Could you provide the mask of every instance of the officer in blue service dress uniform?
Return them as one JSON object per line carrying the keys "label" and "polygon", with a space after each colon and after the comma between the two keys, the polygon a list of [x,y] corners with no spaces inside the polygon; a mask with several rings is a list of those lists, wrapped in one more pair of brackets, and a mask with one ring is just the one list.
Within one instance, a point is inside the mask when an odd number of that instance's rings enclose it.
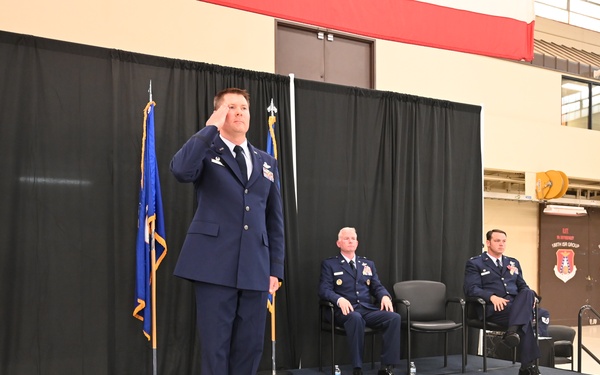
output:
{"label": "officer in blue service dress uniform", "polygon": [[[466,296],[482,298],[487,302],[485,314],[489,321],[508,327],[508,331],[504,334],[503,341],[507,346],[512,347],[519,345],[521,364],[519,375],[535,375],[540,374],[536,361],[540,356],[540,352],[533,328],[533,307],[537,294],[529,288],[523,277],[521,266],[517,259],[503,255],[506,245],[506,233],[498,229],[493,229],[486,234],[488,251],[469,259],[466,263],[464,283],[464,292]],[[547,311],[543,309],[543,315],[548,317]]]}
{"label": "officer in blue service dress uniform", "polygon": [[[400,315],[393,311],[391,295],[381,283],[378,277],[374,262],[355,254],[358,243],[355,228],[342,228],[338,235],[337,245],[340,249],[340,254],[322,261],[319,292],[319,297],[332,303],[336,306],[334,316],[336,324],[344,327],[346,331],[354,369],[353,374],[358,375],[362,374],[362,358],[364,343],[364,332],[365,326],[383,328],[383,339],[381,359],[382,368],[378,371],[378,375],[388,375],[393,374],[393,367],[400,363],[400,329],[401,319]],[[378,301],[379,305],[371,303],[372,296]]]}
{"label": "officer in blue service dress uniform", "polygon": [[189,228],[175,268],[174,275],[194,282],[198,331],[201,344],[201,375],[256,375],[263,349],[268,294],[276,292],[284,273],[284,228],[282,203],[278,185],[277,161],[266,153],[253,147],[246,139],[250,118],[248,93],[243,89],[229,88],[218,93],[214,99],[215,110],[204,127],[190,138],[174,156],[171,162],[171,170],[178,181],[194,183],[198,206]]}

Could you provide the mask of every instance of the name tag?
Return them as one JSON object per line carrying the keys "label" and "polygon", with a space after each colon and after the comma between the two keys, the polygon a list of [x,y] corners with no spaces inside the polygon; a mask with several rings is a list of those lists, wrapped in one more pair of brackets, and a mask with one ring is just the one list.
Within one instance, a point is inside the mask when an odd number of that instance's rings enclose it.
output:
{"label": "name tag", "polygon": [[491,271],[485,271],[481,273],[481,276],[483,276],[491,273],[489,272]]}
{"label": "name tag", "polygon": [[343,275],[344,272],[342,271],[338,272],[335,272],[334,275],[335,276]]}

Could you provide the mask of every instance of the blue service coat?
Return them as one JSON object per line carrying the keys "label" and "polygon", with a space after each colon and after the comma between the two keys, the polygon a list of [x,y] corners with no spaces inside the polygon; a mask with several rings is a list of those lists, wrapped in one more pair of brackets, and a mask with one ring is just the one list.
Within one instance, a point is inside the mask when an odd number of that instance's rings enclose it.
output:
{"label": "blue service coat", "polygon": [[[400,332],[401,318],[399,314],[389,311],[380,311],[380,301],[385,296],[392,297],[381,283],[378,277],[374,262],[356,255],[356,271],[354,271],[342,255],[338,255],[322,261],[319,291],[319,297],[332,303],[336,306],[335,315],[336,322],[343,325],[345,329],[353,366],[358,368],[362,367],[362,355],[364,351],[364,326],[383,328],[381,359],[382,365],[396,365],[400,363]],[[352,304],[354,311],[344,316],[336,303],[340,297],[344,297]],[[354,317],[359,313],[363,320],[362,324]],[[372,303],[372,298],[377,299],[377,305]]]}
{"label": "blue service coat", "polygon": [[231,151],[219,136],[216,126],[206,126],[190,138],[174,156],[169,167],[178,181],[194,183],[198,206],[189,228],[174,271],[174,275],[187,279],[248,290],[269,291],[269,275],[284,279],[284,231],[282,203],[278,184],[279,176],[276,159],[248,143],[253,169],[248,181],[243,183],[241,172]]}
{"label": "blue service coat", "polygon": [[482,298],[488,303],[486,306],[486,316],[491,316],[494,312],[494,307],[489,300],[493,294],[502,297],[510,294],[514,298],[521,290],[530,289],[523,277],[521,266],[517,259],[503,255],[502,258],[503,267],[499,271],[493,260],[486,251],[481,254],[473,257],[468,260],[465,267],[464,288],[464,294],[469,297],[477,297]]}
{"label": "blue service coat", "polygon": [[319,291],[319,298],[332,302],[336,307],[338,298],[343,297],[350,301],[354,307],[359,304],[366,308],[376,310],[380,310],[380,305],[374,305],[371,301],[372,297],[376,298],[378,302],[385,296],[392,297],[381,283],[377,274],[374,262],[363,257],[359,256],[356,257],[357,269],[356,275],[351,267],[341,254],[322,261]]}

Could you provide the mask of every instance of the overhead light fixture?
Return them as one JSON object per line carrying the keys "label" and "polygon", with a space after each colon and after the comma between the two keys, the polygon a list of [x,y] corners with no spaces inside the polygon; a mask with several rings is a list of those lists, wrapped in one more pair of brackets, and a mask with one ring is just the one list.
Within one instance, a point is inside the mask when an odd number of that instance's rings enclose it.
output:
{"label": "overhead light fixture", "polygon": [[583,216],[587,215],[587,211],[584,207],[574,206],[552,205],[547,205],[543,212],[543,213],[548,215],[565,216]]}

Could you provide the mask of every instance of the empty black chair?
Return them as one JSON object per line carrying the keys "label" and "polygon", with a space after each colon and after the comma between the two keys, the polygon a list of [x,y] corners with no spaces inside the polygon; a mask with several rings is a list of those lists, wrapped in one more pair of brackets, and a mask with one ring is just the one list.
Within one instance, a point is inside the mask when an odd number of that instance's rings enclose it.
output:
{"label": "empty black chair", "polygon": [[[465,372],[466,359],[465,322],[465,301],[461,298],[446,298],[446,285],[440,282],[425,280],[400,281],[394,285],[395,302],[405,324],[407,335],[407,372],[410,372],[411,352],[411,332],[434,333],[444,333],[444,367],[447,367],[448,345],[448,333],[454,331],[460,331],[461,335],[462,355],[462,372]],[[449,303],[456,303],[460,308],[461,320],[457,322],[448,318]]]}
{"label": "empty black chair", "polygon": [[[325,300],[321,300],[319,306],[319,371],[322,371],[322,333],[327,331],[330,335],[331,343],[331,374],[334,374],[335,358],[335,335],[345,336],[346,334],[344,327],[333,324],[334,320],[334,305],[330,302]],[[365,327],[365,339],[370,336],[371,340],[371,367],[374,368],[374,336],[381,331],[375,328]]]}

